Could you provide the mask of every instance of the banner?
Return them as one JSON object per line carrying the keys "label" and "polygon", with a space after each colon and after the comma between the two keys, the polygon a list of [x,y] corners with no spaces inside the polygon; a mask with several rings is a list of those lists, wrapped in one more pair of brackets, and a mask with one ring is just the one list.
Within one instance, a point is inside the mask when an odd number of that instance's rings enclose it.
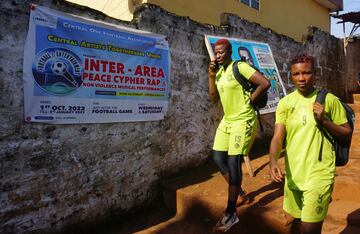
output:
{"label": "banner", "polygon": [[43,122],[57,124],[117,122],[140,121],[151,121],[163,119],[167,110],[168,100],[168,83],[170,72],[170,60],[168,43],[164,36],[81,18],[35,5],[31,5],[30,19],[24,54],[24,65],[23,69],[25,118],[26,122]]}
{"label": "banner", "polygon": [[244,40],[233,38],[221,37],[215,36],[205,35],[205,41],[210,58],[215,58],[214,53],[214,45],[217,40],[221,38],[225,38],[229,40],[232,46],[232,59],[245,61],[249,64],[257,68],[270,82],[271,86],[268,90],[268,101],[266,107],[259,110],[261,114],[274,112],[279,101],[281,97],[286,96],[286,91],[280,76],[270,48],[268,44],[259,42]]}

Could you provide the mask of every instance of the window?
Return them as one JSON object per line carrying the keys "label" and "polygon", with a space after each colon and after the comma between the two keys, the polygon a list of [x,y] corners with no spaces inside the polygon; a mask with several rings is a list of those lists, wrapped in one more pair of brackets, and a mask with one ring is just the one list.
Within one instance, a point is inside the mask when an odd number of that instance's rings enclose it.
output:
{"label": "window", "polygon": [[241,0],[241,3],[245,4],[257,10],[261,9],[260,8],[260,0]]}

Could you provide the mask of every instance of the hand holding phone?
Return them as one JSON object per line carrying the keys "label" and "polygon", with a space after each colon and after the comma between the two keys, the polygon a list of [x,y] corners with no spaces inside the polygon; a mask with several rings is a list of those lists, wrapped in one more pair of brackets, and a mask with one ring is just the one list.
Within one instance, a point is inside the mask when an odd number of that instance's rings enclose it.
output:
{"label": "hand holding phone", "polygon": [[219,70],[219,65],[216,59],[212,59],[210,63],[209,70],[211,70],[213,72],[217,72],[218,68]]}
{"label": "hand holding phone", "polygon": [[217,60],[215,58],[215,68],[216,70],[219,69],[219,64]]}

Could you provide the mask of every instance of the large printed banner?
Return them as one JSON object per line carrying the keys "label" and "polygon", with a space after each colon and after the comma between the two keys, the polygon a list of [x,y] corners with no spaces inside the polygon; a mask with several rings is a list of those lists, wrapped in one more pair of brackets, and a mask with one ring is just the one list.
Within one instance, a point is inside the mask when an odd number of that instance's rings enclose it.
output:
{"label": "large printed banner", "polygon": [[244,40],[233,38],[219,37],[215,36],[205,35],[205,41],[207,48],[209,54],[211,58],[214,58],[214,45],[217,40],[221,38],[225,38],[229,40],[232,46],[232,59],[245,61],[251,65],[255,67],[270,81],[271,85],[268,91],[268,99],[267,106],[259,110],[261,114],[266,113],[274,112],[279,101],[281,97],[286,96],[286,91],[281,79],[275,62],[270,48],[268,44],[252,41]]}
{"label": "large printed banner", "polygon": [[149,121],[163,119],[168,103],[168,83],[170,71],[170,65],[169,48],[165,36],[152,34],[146,32],[84,19],[59,12],[43,7],[32,5],[31,10],[28,36],[27,36],[24,54],[24,86],[25,120],[29,122],[42,122],[58,124],[83,123],[121,122],[134,121]]}

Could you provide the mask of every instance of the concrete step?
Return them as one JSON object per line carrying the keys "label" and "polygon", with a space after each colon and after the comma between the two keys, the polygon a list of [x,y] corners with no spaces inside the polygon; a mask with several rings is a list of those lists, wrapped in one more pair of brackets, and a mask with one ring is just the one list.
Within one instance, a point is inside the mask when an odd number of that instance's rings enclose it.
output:
{"label": "concrete step", "polygon": [[[177,210],[174,219],[175,224],[183,223],[190,229],[183,233],[192,233],[193,228],[195,233],[210,233],[212,227],[223,213],[225,209],[227,201],[227,184],[213,163],[208,164],[183,175],[164,182],[162,187],[164,202],[169,209]],[[252,170],[255,176],[251,177],[247,174],[245,164],[242,165],[243,175],[243,187],[248,193],[252,200],[251,204],[241,206],[237,208],[237,213],[241,222],[233,227],[229,233],[290,233],[289,217],[282,211],[283,191],[283,184],[274,183],[270,179],[268,173],[268,155],[261,155],[257,158],[251,160]],[[346,166],[337,168],[332,202],[329,209],[328,216],[324,223],[323,233],[360,233],[360,130],[360,114],[356,114],[356,119],[350,152],[350,161]],[[284,168],[284,158],[280,158],[279,163],[282,168]],[[193,224],[198,227],[191,227],[191,223]]]}
{"label": "concrete step", "polygon": [[333,199],[336,200],[340,200],[338,199],[345,200],[355,202],[360,200],[360,194],[359,183],[354,181],[352,182],[346,181],[346,179],[336,179],[334,189],[332,196]]}
{"label": "concrete step", "polygon": [[360,104],[360,94],[353,94],[353,99],[355,104]]}
{"label": "concrete step", "polygon": [[360,202],[352,202],[341,200],[333,200],[329,207],[328,215],[324,223],[323,229],[323,233],[360,233]]}
{"label": "concrete step", "polygon": [[[350,158],[350,159],[347,165],[343,167],[337,167],[333,195],[332,194],[333,199],[338,199],[357,202],[356,201],[360,202],[360,159],[356,159]],[[352,156],[350,153],[350,157]]]}
{"label": "concrete step", "polygon": [[343,226],[331,223],[327,223],[325,222],[322,229],[322,233],[325,234],[340,234],[338,233],[345,234],[359,234],[360,232],[360,228],[356,226],[353,226],[349,225],[345,227]]}
{"label": "concrete step", "polygon": [[[223,213],[226,206],[227,196],[227,184],[213,164],[208,164],[204,168],[200,168],[183,176],[172,179],[163,183],[163,192],[165,203],[169,208],[176,209],[176,218],[188,222],[198,223],[202,229],[197,232],[203,234],[202,230],[210,232],[212,227]],[[289,217],[282,211],[283,191],[283,184],[272,183],[268,175],[268,155],[264,155],[251,161],[255,177],[247,176],[245,164],[242,169],[244,173],[243,186],[253,200],[251,204],[241,206],[237,208],[237,213],[241,222],[231,229],[229,233],[273,233],[290,233]],[[348,230],[346,233],[357,233],[359,227],[353,227],[359,223],[358,214],[360,211],[360,203],[359,168],[360,160],[353,160],[344,168],[338,169],[333,196],[333,201],[329,209],[328,217],[324,224],[324,233],[341,233],[336,231]],[[281,166],[284,166],[284,160],[282,157],[279,161]]]}
{"label": "concrete step", "polygon": [[[176,216],[184,220],[189,220],[201,222],[204,220],[209,220],[212,228],[223,213],[226,207],[227,201],[227,185],[214,164],[208,164],[207,166],[186,174],[186,176],[178,177],[163,183],[163,195],[166,206],[176,210]],[[243,188],[247,190],[248,194],[253,200],[251,204],[241,206],[236,209],[241,223],[231,229],[229,233],[247,233],[289,233],[289,226],[286,226],[287,218],[282,208],[283,184],[272,183],[268,175],[268,155],[263,156],[250,162],[256,177],[251,177],[247,174],[245,166],[243,162]],[[280,159],[282,166],[284,160]]]}
{"label": "concrete step", "polygon": [[348,104],[353,110],[356,116],[356,113],[360,113],[360,103],[353,104],[349,104],[348,102]]}
{"label": "concrete step", "polygon": [[329,208],[328,214],[329,212],[329,214],[326,221],[348,226],[348,225],[360,227],[360,202],[355,202],[343,200],[333,200],[330,205]]}

